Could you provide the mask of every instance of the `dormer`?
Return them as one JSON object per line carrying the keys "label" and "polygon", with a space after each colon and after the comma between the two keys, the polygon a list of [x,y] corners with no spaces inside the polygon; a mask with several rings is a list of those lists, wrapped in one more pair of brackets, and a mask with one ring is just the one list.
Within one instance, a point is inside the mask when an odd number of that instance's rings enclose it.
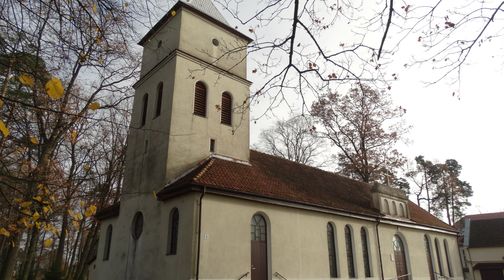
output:
{"label": "dormer", "polygon": [[406,192],[397,188],[395,188],[377,183],[374,184],[371,190],[372,196],[372,206],[376,209],[378,209],[381,214],[392,217],[406,219],[410,219],[410,213],[408,207],[408,198]]}

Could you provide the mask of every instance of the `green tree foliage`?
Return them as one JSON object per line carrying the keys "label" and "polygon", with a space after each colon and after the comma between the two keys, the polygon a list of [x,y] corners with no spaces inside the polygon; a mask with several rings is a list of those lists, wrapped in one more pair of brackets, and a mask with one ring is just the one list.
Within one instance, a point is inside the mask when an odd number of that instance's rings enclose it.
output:
{"label": "green tree foliage", "polygon": [[312,106],[311,113],[322,127],[320,135],[328,140],[338,151],[336,156],[342,173],[356,179],[366,182],[377,181],[391,185],[395,182],[400,182],[397,175],[397,171],[406,161],[404,157],[395,147],[398,142],[402,140],[408,129],[402,119],[406,111],[404,108],[394,106],[388,93],[377,91],[365,84],[354,84],[347,94],[343,95],[336,92],[322,95]]}

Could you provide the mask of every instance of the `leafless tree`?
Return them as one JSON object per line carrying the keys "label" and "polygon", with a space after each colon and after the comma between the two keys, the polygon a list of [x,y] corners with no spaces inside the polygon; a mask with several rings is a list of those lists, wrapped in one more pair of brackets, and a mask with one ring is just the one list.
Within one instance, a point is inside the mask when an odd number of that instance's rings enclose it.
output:
{"label": "leafless tree", "polygon": [[315,166],[323,166],[324,162],[320,157],[324,149],[324,141],[316,136],[313,122],[309,116],[294,116],[287,120],[279,120],[275,122],[274,126],[261,132],[259,148],[265,152],[274,155],[294,161],[303,164]]}

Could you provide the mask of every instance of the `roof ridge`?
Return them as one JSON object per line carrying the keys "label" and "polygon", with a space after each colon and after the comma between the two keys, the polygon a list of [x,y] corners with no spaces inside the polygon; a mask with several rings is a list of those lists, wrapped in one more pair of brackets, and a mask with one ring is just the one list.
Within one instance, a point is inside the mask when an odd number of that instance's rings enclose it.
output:
{"label": "roof ridge", "polygon": [[214,158],[210,158],[207,162],[205,166],[195,175],[193,181],[195,181],[197,180],[206,173],[207,170],[212,166],[215,161],[215,159]]}

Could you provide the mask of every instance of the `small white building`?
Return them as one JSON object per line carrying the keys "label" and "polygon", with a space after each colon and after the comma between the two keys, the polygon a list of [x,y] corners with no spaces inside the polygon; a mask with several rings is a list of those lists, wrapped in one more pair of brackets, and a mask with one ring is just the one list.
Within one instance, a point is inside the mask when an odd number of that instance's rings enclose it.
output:
{"label": "small white building", "polygon": [[504,280],[504,212],[490,213],[472,215],[468,215],[456,223],[455,226],[460,229],[461,237],[459,241],[463,264],[463,268],[465,273],[466,279],[477,280]]}
{"label": "small white building", "polygon": [[366,184],[332,173],[254,151],[249,150],[249,114],[247,107],[250,83],[247,79],[247,46],[252,40],[229,25],[210,0],[185,0],[177,3],[139,43],[144,49],[140,80],[134,86],[136,91],[128,145],[124,186],[120,204],[101,210],[96,216],[102,222],[97,258],[90,272],[90,279],[250,279],[255,280],[278,279],[440,279],[463,279],[463,274],[457,248],[457,231],[409,201],[404,192],[387,186]]}

